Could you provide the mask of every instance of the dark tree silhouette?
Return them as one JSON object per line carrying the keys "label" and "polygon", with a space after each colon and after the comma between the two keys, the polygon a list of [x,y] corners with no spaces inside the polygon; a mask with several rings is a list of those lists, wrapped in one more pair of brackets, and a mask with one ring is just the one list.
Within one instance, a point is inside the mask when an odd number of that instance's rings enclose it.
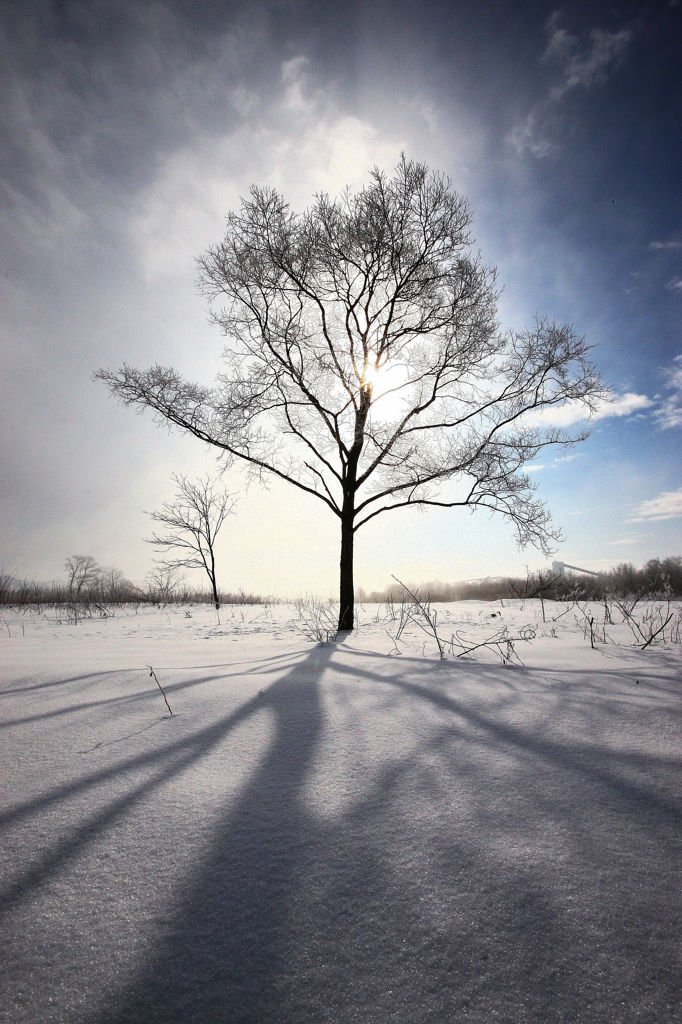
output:
{"label": "dark tree silhouette", "polygon": [[161,535],[154,533],[148,542],[165,552],[174,552],[171,556],[157,562],[163,569],[188,568],[199,568],[207,573],[211,586],[216,611],[220,606],[216,575],[215,552],[215,541],[225,519],[233,510],[232,501],[227,491],[216,492],[209,476],[193,482],[180,475],[173,475],[178,491],[172,502],[164,503],[161,509],[148,514],[153,521],[161,526],[166,532]]}
{"label": "dark tree silhouette", "polygon": [[495,276],[472,247],[469,206],[443,176],[403,157],[391,178],[375,168],[366,187],[333,199],[322,193],[304,213],[296,216],[276,190],[254,187],[241,209],[228,215],[225,237],[199,260],[201,288],[213,304],[212,319],[226,334],[225,369],[213,388],[185,382],[175,370],[157,365],[144,372],[125,367],[96,374],[124,404],[149,406],[163,418],[249,464],[255,475],[272,474],[322,502],[341,522],[339,629],[352,629],[354,613],[353,548],[355,532],[380,514],[406,506],[485,507],[509,518],[521,546],[532,544],[547,552],[559,535],[524,468],[545,446],[573,444],[587,434],[566,434],[547,424],[536,412],[574,400],[591,407],[602,389],[584,341],[570,327],[539,318],[530,330],[503,333],[497,324]]}

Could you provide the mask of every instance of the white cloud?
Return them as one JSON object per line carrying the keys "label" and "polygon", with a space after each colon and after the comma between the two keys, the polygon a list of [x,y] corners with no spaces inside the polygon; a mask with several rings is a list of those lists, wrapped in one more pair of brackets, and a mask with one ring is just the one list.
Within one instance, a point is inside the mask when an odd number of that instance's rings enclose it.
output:
{"label": "white cloud", "polygon": [[649,248],[656,251],[665,250],[677,251],[682,249],[682,242],[673,240],[663,242],[659,241],[654,241],[649,244]]}
{"label": "white cloud", "polygon": [[682,517],[682,486],[676,490],[663,492],[655,498],[643,502],[636,510],[636,515],[626,521],[630,522],[659,521]]}
{"label": "white cloud", "polygon": [[530,473],[538,472],[548,469],[553,470],[559,468],[564,464],[575,460],[576,459],[585,457],[584,453],[575,452],[556,457],[550,464],[535,464],[525,468],[525,472]]}
{"label": "white cloud", "polygon": [[404,142],[383,138],[373,124],[353,116],[310,118],[300,136],[287,134],[281,140],[276,150],[277,159],[269,181],[283,192],[297,209],[307,206],[316,192],[326,191],[333,195],[347,186],[357,187],[364,181],[370,168],[375,165],[390,170],[398,161]]}
{"label": "white cloud", "polygon": [[610,393],[598,406],[592,418],[597,420],[612,417],[618,417],[629,416],[638,411],[648,408],[653,405],[653,401],[645,395],[628,392],[620,396]]}
{"label": "white cloud", "polygon": [[609,392],[597,404],[595,411],[590,415],[589,410],[581,403],[568,403],[563,406],[552,408],[546,408],[530,417],[531,421],[540,425],[550,425],[563,428],[588,420],[598,420],[615,417],[623,417],[630,416],[654,405],[653,400],[644,395],[631,392],[620,395]]}
{"label": "white cloud", "polygon": [[682,277],[676,277],[678,278],[673,278],[666,283],[666,288],[671,291],[682,290]]}
{"label": "white cloud", "polygon": [[410,108],[426,123],[430,135],[436,135],[444,130],[438,106],[431,99],[422,97],[415,97],[410,103]]}
{"label": "white cloud", "polygon": [[671,368],[665,371],[667,379],[665,388],[670,392],[669,396],[662,400],[656,412],[656,418],[660,427],[664,429],[670,429],[682,427],[682,354],[675,357]]}
{"label": "white cloud", "polygon": [[242,84],[238,84],[232,91],[229,96],[230,102],[241,118],[246,118],[254,111],[258,101],[258,95],[256,91],[248,88]]}
{"label": "white cloud", "polygon": [[672,367],[667,371],[668,381],[668,387],[672,388],[682,395],[682,354],[680,354],[674,358]]}

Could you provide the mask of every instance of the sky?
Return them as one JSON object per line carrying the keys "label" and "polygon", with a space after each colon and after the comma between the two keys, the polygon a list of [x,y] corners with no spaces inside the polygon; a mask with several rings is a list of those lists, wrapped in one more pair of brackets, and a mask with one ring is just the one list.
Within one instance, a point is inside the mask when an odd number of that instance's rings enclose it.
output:
{"label": "sky", "polygon": [[[224,219],[254,184],[275,186],[301,211],[317,192],[361,187],[373,165],[390,172],[402,153],[446,174],[471,205],[477,246],[503,286],[498,312],[504,328],[520,329],[540,313],[570,324],[587,339],[610,394],[583,445],[534,465],[533,477],[564,535],[554,558],[594,570],[681,553],[682,257],[680,110],[682,11],[679,1],[551,4],[536,1],[322,3],[292,0],[241,3],[7,0],[0,12],[0,132],[0,568],[27,578],[62,579],[67,556],[86,553],[140,583],[152,566],[150,513],[175,493],[171,474],[217,473],[216,456],[200,443],[119,406],[93,374],[98,367],[170,365],[203,384],[215,379],[224,343],[197,289],[196,258],[223,235]],[[338,571],[338,521],[314,501],[282,484],[261,487],[232,467],[221,480],[237,501],[218,543],[218,579],[223,588],[287,596],[335,594]],[[510,524],[483,511],[449,509],[381,516],[356,536],[356,583],[368,590],[384,587],[393,575],[415,582],[516,574],[547,565],[541,553],[517,550]]]}

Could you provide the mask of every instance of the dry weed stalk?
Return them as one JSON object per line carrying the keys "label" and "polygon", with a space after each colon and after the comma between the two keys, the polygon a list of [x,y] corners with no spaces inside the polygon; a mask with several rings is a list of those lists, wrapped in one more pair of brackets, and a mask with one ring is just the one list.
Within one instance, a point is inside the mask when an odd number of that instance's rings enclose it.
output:
{"label": "dry weed stalk", "polygon": [[328,643],[336,637],[338,629],[338,608],[331,599],[326,601],[310,596],[298,599],[293,603],[298,617],[293,623],[294,627],[308,640],[319,643]]}
{"label": "dry weed stalk", "polygon": [[413,591],[393,575],[393,577],[410,599],[401,617],[399,628],[393,639],[395,652],[399,652],[397,644],[407,623],[411,621],[435,640],[441,660],[445,660],[448,652],[455,657],[462,657],[468,655],[481,648],[488,648],[498,654],[504,664],[510,664],[514,661],[523,664],[514,646],[518,642],[529,642],[536,638],[536,630],[530,625],[523,626],[517,635],[511,635],[506,625],[497,630],[492,636],[478,642],[474,641],[458,632],[453,633],[449,641],[442,638],[438,631],[436,610],[432,608],[430,597],[422,599],[417,591]]}
{"label": "dry weed stalk", "polygon": [[173,712],[170,706],[165,692],[159,681],[157,676],[151,665],[149,665],[150,673],[150,677],[153,677],[164,698],[168,710],[171,717],[173,716]]}

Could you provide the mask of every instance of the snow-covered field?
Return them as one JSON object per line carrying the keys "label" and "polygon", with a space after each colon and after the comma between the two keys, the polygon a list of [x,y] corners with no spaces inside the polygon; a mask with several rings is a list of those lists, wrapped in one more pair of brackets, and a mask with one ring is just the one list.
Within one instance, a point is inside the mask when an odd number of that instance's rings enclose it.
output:
{"label": "snow-covered field", "polygon": [[[365,607],[357,631],[326,645],[310,644],[293,630],[291,607],[224,609],[220,625],[210,608],[126,611],[73,624],[51,611],[41,616],[5,612],[0,624],[0,706],[2,710],[2,1020],[7,1022],[265,1024],[475,1022],[680,1022],[680,704],[682,649],[679,644],[636,650],[624,625],[608,631],[630,646],[602,645],[593,651],[571,613],[550,622],[565,607],[548,604],[545,624],[537,602],[471,603],[440,606],[439,625],[446,638],[457,628],[482,639],[505,623],[513,633],[528,622],[538,630],[534,642],[515,646],[524,664],[504,665],[494,651],[480,650],[474,660],[440,659],[433,643],[413,625],[395,654],[395,623]],[[148,667],[152,666],[175,712],[171,718]]]}

